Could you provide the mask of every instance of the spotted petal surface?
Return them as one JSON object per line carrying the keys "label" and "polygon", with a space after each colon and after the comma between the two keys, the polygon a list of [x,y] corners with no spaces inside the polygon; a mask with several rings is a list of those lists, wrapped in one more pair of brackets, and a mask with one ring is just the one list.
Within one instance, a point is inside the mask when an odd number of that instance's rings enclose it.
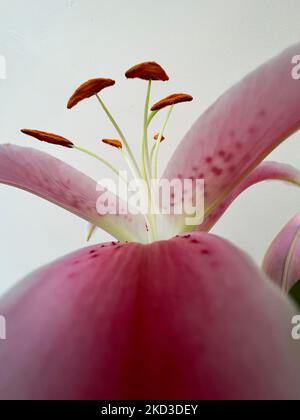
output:
{"label": "spotted petal surface", "polygon": [[[170,179],[177,178],[204,178],[206,190],[205,195],[205,214],[212,212],[255,167],[277,146],[300,127],[300,83],[292,78],[292,58],[300,52],[300,43],[289,48],[248,75],[224,94],[198,119],[186,135],[175,152],[166,170],[164,176]],[[177,224],[181,226],[182,231],[190,229],[184,223],[183,216]]]}
{"label": "spotted petal surface", "polygon": [[268,162],[263,162],[254,169],[225,199],[217,208],[207,215],[204,221],[204,223],[198,226],[198,230],[209,231],[224,213],[234,200],[245,190],[258,183],[266,181],[282,181],[300,187],[300,171],[290,165],[277,162],[270,161]]}
{"label": "spotted petal surface", "polygon": [[291,320],[295,310],[289,299],[272,284],[247,256],[226,241],[206,233],[197,233],[147,245],[133,244],[109,244],[90,247],[63,258],[31,275],[0,302],[0,313],[6,316],[8,328],[8,340],[0,342],[0,398],[7,399],[295,399],[300,398],[300,342],[292,340],[290,333]]}

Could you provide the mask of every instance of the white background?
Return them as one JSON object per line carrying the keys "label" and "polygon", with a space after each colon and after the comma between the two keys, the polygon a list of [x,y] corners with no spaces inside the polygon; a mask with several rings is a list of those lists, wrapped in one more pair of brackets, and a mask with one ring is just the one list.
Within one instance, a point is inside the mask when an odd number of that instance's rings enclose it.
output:
{"label": "white background", "polygon": [[[88,101],[70,111],[66,110],[65,102],[78,84],[91,77],[111,77],[118,81],[116,87],[106,91],[105,98],[136,149],[141,129],[145,85],[140,81],[126,81],[123,74],[126,69],[141,61],[156,60],[166,68],[171,78],[169,84],[155,84],[153,101],[172,91],[187,91],[194,95],[194,102],[176,109],[166,132],[169,141],[164,143],[161,162],[165,163],[186,131],[194,121],[222,92],[248,72],[300,38],[299,26],[300,6],[299,0],[113,0],[108,1],[100,0],[0,0],[0,54],[5,57],[7,65],[7,80],[0,80],[0,143],[8,142],[36,147],[62,159],[97,179],[108,173],[95,162],[72,151],[37,143],[19,133],[19,128],[30,127],[60,133],[95,151],[101,152],[100,137],[116,135],[93,99]],[[86,245],[85,240],[86,223],[75,216],[28,193],[0,185],[0,293],[34,269],[62,255]],[[231,207],[212,231],[231,240],[247,251],[260,263],[267,246],[282,226],[299,210],[300,190],[278,183],[263,183],[244,193]],[[299,166],[299,132],[283,144],[269,157]],[[106,156],[122,165],[113,149],[102,148]],[[110,239],[107,234],[99,231],[91,242],[98,242]]]}

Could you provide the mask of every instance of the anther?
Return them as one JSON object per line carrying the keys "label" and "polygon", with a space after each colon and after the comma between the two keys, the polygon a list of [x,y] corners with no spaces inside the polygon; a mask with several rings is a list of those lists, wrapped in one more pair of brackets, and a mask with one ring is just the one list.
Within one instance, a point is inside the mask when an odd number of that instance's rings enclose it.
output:
{"label": "anther", "polygon": [[91,79],[85,82],[77,88],[68,101],[67,108],[70,109],[72,108],[81,101],[99,93],[101,91],[106,88],[114,85],[115,81],[111,79],[105,78],[98,78],[94,79]]}
{"label": "anther", "polygon": [[167,81],[169,78],[167,74],[163,68],[157,63],[152,61],[148,61],[150,62],[144,62],[136,65],[129,69],[124,75],[128,78],[139,78],[145,80]]}
{"label": "anther", "polygon": [[[160,133],[156,132],[158,133],[155,133],[154,138],[154,140],[158,140],[160,136]],[[161,140],[161,142],[165,140],[165,138],[166,137],[162,136],[160,142]]]}
{"label": "anther", "polygon": [[120,140],[116,139],[102,139],[102,142],[111,146],[115,147],[119,149],[122,149],[122,144]]}
{"label": "anther", "polygon": [[24,134],[28,135],[37,139],[40,141],[58,145],[70,148],[72,148],[74,145],[71,141],[63,137],[56,134],[46,132],[37,130],[27,129],[23,129],[20,131]]}
{"label": "anther", "polygon": [[156,103],[151,107],[151,111],[156,111],[166,107],[172,105],[183,102],[188,102],[193,100],[193,98],[191,95],[183,93],[176,93],[168,96]]}

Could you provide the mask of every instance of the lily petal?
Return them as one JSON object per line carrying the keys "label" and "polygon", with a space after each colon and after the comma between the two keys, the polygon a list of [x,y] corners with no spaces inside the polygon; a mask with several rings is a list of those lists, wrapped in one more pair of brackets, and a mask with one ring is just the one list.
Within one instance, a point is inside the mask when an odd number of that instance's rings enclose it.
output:
{"label": "lily petal", "polygon": [[226,198],[220,205],[207,216],[205,220],[198,228],[198,230],[209,231],[224,213],[234,200],[244,191],[250,187],[260,182],[274,180],[284,181],[300,187],[300,171],[290,165],[277,162],[269,161],[262,163],[241,182]]}
{"label": "lily petal", "polygon": [[[80,172],[61,161],[47,154],[34,149],[21,147],[13,145],[0,145],[0,183],[8,184],[35,194],[66,209],[84,219],[103,229],[115,237],[120,240],[138,240],[142,242],[146,241],[146,231],[143,216],[117,214],[101,215],[97,212],[96,204],[100,194],[96,189],[96,182]],[[121,200],[111,194],[111,200],[118,203],[122,206]]]}
{"label": "lily petal", "polygon": [[6,316],[9,339],[0,343],[0,395],[2,399],[287,399],[300,398],[300,342],[292,340],[290,333],[291,320],[296,311],[289,298],[278,290],[245,254],[224,240],[205,233],[195,233],[149,245],[131,244],[109,244],[90,247],[63,258],[29,276],[0,303],[0,313]]}
{"label": "lily petal", "polygon": [[274,240],[267,251],[263,264],[263,268],[267,275],[286,292],[289,292],[292,287],[300,278],[300,213],[297,213],[281,231]]}
{"label": "lily petal", "polygon": [[[212,212],[251,171],[277,146],[300,127],[300,83],[292,78],[292,59],[300,50],[300,43],[291,47],[250,74],[220,97],[196,122],[186,135],[174,154],[163,176],[169,179],[180,178],[204,178],[206,191],[205,214]],[[181,219],[182,230],[188,230],[184,225],[184,218]]]}

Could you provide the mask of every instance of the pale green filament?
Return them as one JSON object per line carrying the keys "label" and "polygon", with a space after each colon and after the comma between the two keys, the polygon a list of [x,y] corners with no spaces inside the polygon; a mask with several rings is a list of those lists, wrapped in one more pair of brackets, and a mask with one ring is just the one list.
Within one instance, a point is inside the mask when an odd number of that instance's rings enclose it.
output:
{"label": "pale green filament", "polygon": [[[158,110],[149,112],[149,107],[151,91],[151,79],[148,82],[144,112],[143,131],[140,148],[141,156],[141,169],[139,166],[121,129],[111,114],[98,94],[96,94],[96,97],[101,106],[119,135],[124,147],[119,149],[132,174],[135,179],[144,179],[147,185],[148,207],[147,213],[144,217],[147,228],[148,240],[151,242],[157,240],[157,233],[156,218],[154,212],[153,213],[155,203],[154,202],[155,198],[152,189],[152,174],[154,173],[157,180],[157,172],[158,158],[160,143],[172,111],[174,106],[173,104],[168,111],[167,115],[162,128],[156,141],[149,154],[148,137],[148,127],[158,112]],[[74,148],[99,160],[118,176],[120,176],[128,185],[128,180],[112,165],[107,161],[89,150],[82,148],[78,146],[74,146]],[[94,226],[91,226],[88,237],[89,239],[94,230]]]}
{"label": "pale green filament", "polygon": [[129,158],[126,154],[122,148],[119,148],[120,152],[127,165],[130,170],[131,174],[132,174],[133,178],[138,179],[140,178],[140,172],[137,172],[135,167],[132,163],[131,159],[129,159]]}
{"label": "pale green filament", "polygon": [[148,128],[152,120],[158,112],[160,110],[154,110],[156,111],[151,111],[149,114],[147,121],[147,126]]}
{"label": "pale green filament", "polygon": [[127,184],[127,180],[122,176],[117,168],[116,168],[109,162],[105,159],[100,156],[89,150],[79,146],[73,145],[73,147],[72,148],[82,152],[96,159],[101,162],[106,166],[119,177],[120,176]]}
{"label": "pale green filament", "polygon": [[88,227],[88,233],[87,231],[86,241],[89,242],[91,238],[97,227],[97,226],[91,223],[90,223]]}
{"label": "pale green filament", "polygon": [[[144,215],[144,216],[146,223],[148,229],[147,230],[150,242],[155,240],[156,238],[156,234],[155,236],[156,229],[154,225],[153,227],[153,221],[151,220],[151,216],[150,214],[150,218],[146,215]],[[133,176],[133,178],[138,179],[140,178],[138,173],[136,173],[135,169],[127,155],[125,153],[123,149],[119,149],[130,170]],[[147,182],[147,186],[148,188],[148,184]]]}
{"label": "pale green filament", "polygon": [[[124,157],[134,177],[138,178],[142,178],[142,174],[129,145],[121,129],[98,94],[95,94],[100,104],[118,133],[128,153],[128,158],[126,155],[122,149],[121,149],[123,157]],[[150,220],[144,215],[146,221],[147,227],[150,230],[147,230],[150,241],[157,239],[153,233],[153,224],[151,219]],[[148,116],[148,111],[150,96],[151,82],[149,88],[149,93],[147,109],[146,122],[143,124],[146,125]],[[146,127],[146,135],[147,133],[147,125]],[[146,178],[147,184],[148,182]],[[145,128],[144,131],[145,133]],[[150,217],[151,218],[151,214]]]}
{"label": "pale green filament", "polygon": [[144,115],[143,132],[141,144],[141,157],[142,169],[143,177],[147,185],[148,194],[148,198],[147,202],[149,203],[148,210],[149,208],[148,220],[147,224],[149,229],[149,233],[152,240],[157,240],[157,233],[155,217],[152,213],[153,195],[151,188],[151,180],[152,176],[148,145],[148,126],[156,113],[149,113],[149,106],[151,90],[151,80],[149,80],[148,83],[145,104],[144,111]]}
{"label": "pale green filament", "polygon": [[[121,173],[109,162],[100,156],[89,150],[81,147],[73,145],[73,147],[72,148],[77,150],[92,157],[96,159],[102,163],[107,167],[114,173],[119,177],[123,179],[123,181],[127,183],[127,179],[123,177]],[[92,224],[90,224],[86,238],[87,243],[91,238],[93,234],[96,229],[96,225]]]}
{"label": "pale green filament", "polygon": [[150,153],[150,162],[152,168],[153,162],[153,158],[156,145],[156,141],[152,146]]}
{"label": "pale green filament", "polygon": [[151,90],[151,80],[148,81],[146,99],[145,101],[144,116],[143,133],[141,145],[141,153],[142,169],[145,181],[151,179],[151,171],[149,154],[148,145],[148,136],[147,132],[148,124],[148,115],[150,98]]}
{"label": "pale green filament", "polygon": [[173,105],[170,107],[163,125],[156,142],[152,156],[153,160],[153,165],[154,175],[157,180],[158,174],[158,161],[159,149],[161,141],[162,138],[166,127],[173,109],[174,107],[174,105]]}
{"label": "pale green filament", "polygon": [[126,149],[133,166],[135,167],[135,171],[140,175],[141,175],[139,167],[137,163],[129,145],[122,131],[110,112],[109,111],[100,97],[99,94],[96,94],[97,99],[113,125],[121,138],[122,142]]}

